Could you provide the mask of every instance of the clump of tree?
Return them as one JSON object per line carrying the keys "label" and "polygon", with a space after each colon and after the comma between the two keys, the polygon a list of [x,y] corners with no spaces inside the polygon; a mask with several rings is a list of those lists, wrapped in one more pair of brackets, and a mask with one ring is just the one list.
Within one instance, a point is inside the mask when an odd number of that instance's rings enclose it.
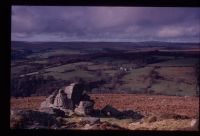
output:
{"label": "clump of tree", "polygon": [[25,50],[26,49],[21,50],[17,49],[11,49],[11,59],[14,60],[25,59],[27,55],[29,55],[33,53],[32,51],[27,49]]}
{"label": "clump of tree", "polygon": [[11,96],[20,97],[25,97],[35,95],[37,96],[42,95],[48,95],[57,89],[67,84],[67,82],[62,80],[55,80],[53,76],[49,76],[45,77],[41,75],[35,75],[33,76],[27,76],[22,78],[12,77],[11,78]]}

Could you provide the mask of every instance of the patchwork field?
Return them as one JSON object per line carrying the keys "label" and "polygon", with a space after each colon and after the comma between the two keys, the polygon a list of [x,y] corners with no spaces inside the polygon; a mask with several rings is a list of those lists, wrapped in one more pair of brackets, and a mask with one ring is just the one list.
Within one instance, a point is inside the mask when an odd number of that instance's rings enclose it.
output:
{"label": "patchwork field", "polygon": [[[197,62],[198,64],[199,59],[191,58],[178,58],[174,59],[170,58],[170,59],[163,62],[152,64],[148,65],[151,66],[173,66],[171,67],[176,66],[177,67],[178,66],[183,67],[190,66],[194,66]],[[166,60],[166,57],[165,58]]]}
{"label": "patchwork field", "polygon": [[[54,88],[48,90],[45,92],[51,92],[55,88],[57,84],[56,80],[65,84],[76,81],[83,81],[87,83],[94,82],[98,83],[102,81],[96,88],[91,88],[91,93],[127,93],[136,94],[140,93],[147,94],[154,94],[182,96],[193,96],[198,95],[197,78],[197,65],[199,61],[199,44],[189,43],[189,45],[182,43],[175,43],[171,46],[172,43],[150,43],[120,43],[116,42],[104,43],[99,42],[95,43],[84,43],[80,42],[64,43],[55,42],[51,43],[28,43],[13,42],[12,49],[13,58],[11,62],[11,75],[14,82],[12,91],[19,95],[20,90],[20,86],[24,86],[25,82],[30,80],[39,79],[45,80],[45,84],[42,83],[30,92],[38,92],[33,95],[42,94],[41,90],[45,87],[53,84]],[[34,87],[38,85],[37,81],[30,81],[31,84],[35,83]],[[50,84],[46,86],[46,82]],[[92,86],[88,85],[89,89]]]}

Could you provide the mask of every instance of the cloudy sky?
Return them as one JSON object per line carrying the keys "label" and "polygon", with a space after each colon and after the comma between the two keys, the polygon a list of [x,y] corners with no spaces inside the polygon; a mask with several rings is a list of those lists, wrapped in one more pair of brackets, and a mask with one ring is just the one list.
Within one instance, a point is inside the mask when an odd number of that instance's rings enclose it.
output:
{"label": "cloudy sky", "polygon": [[174,42],[172,41],[189,42],[200,42],[200,8],[179,8],[175,7],[171,8],[165,7],[105,7],[95,7],[73,6],[65,6],[61,7],[55,6],[13,6],[12,11],[11,30],[12,28],[11,38],[12,40],[29,41],[167,41]]}

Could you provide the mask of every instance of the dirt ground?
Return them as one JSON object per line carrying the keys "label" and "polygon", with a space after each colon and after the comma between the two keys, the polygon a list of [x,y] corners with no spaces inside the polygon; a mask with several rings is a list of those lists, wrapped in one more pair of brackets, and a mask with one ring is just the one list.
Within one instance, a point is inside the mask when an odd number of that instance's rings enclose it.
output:
{"label": "dirt ground", "polygon": [[146,95],[126,94],[94,94],[90,96],[95,100],[95,108],[103,108],[106,104],[110,104],[114,107],[120,110],[130,110],[142,112],[142,113],[147,115],[152,114],[156,115],[165,114],[174,114],[185,115],[192,118],[196,118],[198,116],[199,104],[199,98],[197,97],[185,97],[171,96],[151,95]]}
{"label": "dirt ground", "polygon": [[[199,106],[199,98],[197,97],[186,97],[170,96],[150,95],[127,94],[126,94],[90,94],[91,98],[95,101],[94,109],[100,109],[104,107],[105,105],[109,104],[121,111],[124,110],[131,110],[140,112],[144,114],[144,115],[148,115],[175,114],[184,115],[189,117],[192,118],[197,118],[198,114]],[[36,97],[29,97],[21,98],[15,99],[17,98],[11,98],[11,109],[19,108],[34,109],[38,109],[40,105],[40,103],[47,97],[43,96],[40,96]]]}
{"label": "dirt ground", "polygon": [[[199,102],[199,97],[185,97],[169,96],[147,95],[125,94],[90,94],[91,98],[95,101],[94,109],[102,109],[105,105],[109,104],[121,111],[126,110],[131,110],[140,112],[148,118],[152,116],[160,117],[158,115],[176,114],[190,117],[187,119],[168,119],[166,118],[161,120],[157,120],[152,122],[135,122],[129,119],[121,119],[123,120],[112,118],[101,118],[101,120],[109,122],[112,124],[115,124],[126,129],[133,130],[169,130],[173,131],[176,130],[180,130],[180,128],[188,128],[191,132],[190,124],[193,119],[198,118]],[[32,109],[32,110],[40,108],[40,103],[45,100],[46,96],[39,96],[37,97],[15,98],[11,97],[11,109]]]}

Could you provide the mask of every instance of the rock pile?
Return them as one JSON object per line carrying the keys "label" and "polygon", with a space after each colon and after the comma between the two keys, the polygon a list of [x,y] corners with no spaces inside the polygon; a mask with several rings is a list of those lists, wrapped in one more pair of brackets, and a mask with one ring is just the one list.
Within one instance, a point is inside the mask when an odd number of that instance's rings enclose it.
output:
{"label": "rock pile", "polygon": [[47,111],[50,109],[58,109],[65,112],[73,112],[79,115],[83,115],[83,116],[91,114],[93,111],[94,101],[90,99],[90,98],[84,90],[84,85],[82,84],[74,83],[70,84],[70,85],[60,89],[51,94],[45,101],[41,103],[40,110],[43,111]]}
{"label": "rock pile", "polygon": [[120,111],[110,105],[106,105],[103,109],[94,109],[94,101],[90,99],[90,96],[84,90],[84,84],[73,83],[68,86],[62,88],[54,92],[41,103],[39,110],[31,111],[33,110],[16,110],[18,111],[11,110],[11,128],[16,128],[39,129],[49,129],[47,128],[56,129],[91,129],[95,130],[95,129],[99,130],[112,129],[125,129],[115,125],[111,124],[107,122],[102,122],[100,117],[113,117],[121,119],[124,118],[131,118],[138,119],[143,116],[138,113],[130,110],[126,111]]}
{"label": "rock pile", "polygon": [[14,111],[11,112],[13,112],[10,117],[11,121],[11,128],[22,128],[31,129],[48,128],[59,127],[60,125],[58,121],[56,120],[56,116],[53,115],[48,113],[36,111],[30,110],[18,110]]}

